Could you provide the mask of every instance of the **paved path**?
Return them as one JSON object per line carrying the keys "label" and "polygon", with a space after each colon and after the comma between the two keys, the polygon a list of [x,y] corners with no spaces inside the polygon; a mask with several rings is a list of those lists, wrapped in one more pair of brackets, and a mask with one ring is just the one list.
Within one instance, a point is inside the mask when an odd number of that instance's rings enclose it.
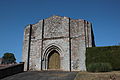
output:
{"label": "paved path", "polygon": [[25,72],[21,73],[11,76],[1,79],[2,80],[74,80],[75,77],[78,72],[72,72],[58,71],[27,71],[29,72]]}

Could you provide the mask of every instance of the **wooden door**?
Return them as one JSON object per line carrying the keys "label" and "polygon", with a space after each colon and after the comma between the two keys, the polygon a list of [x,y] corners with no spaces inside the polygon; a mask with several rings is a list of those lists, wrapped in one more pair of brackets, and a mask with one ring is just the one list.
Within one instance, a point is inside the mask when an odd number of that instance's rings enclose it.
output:
{"label": "wooden door", "polygon": [[49,57],[48,62],[48,69],[57,70],[55,69],[60,69],[60,57],[58,53],[59,52],[53,51],[49,54],[48,59]]}

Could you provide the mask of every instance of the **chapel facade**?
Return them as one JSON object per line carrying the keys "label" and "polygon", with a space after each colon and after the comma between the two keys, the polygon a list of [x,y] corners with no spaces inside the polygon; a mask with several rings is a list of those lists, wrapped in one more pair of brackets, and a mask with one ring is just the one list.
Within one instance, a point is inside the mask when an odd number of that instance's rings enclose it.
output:
{"label": "chapel facade", "polygon": [[39,21],[39,22],[35,24],[31,24],[27,26],[24,30],[24,34],[23,49],[23,55],[22,59],[25,64],[24,65],[24,69],[25,71],[30,70],[36,71],[37,69],[38,71],[45,70],[54,70],[73,71],[86,71],[86,55],[85,57],[86,49],[87,47],[91,47],[95,46],[94,39],[94,37],[91,23],[85,20],[79,19],[72,19],[68,17],[54,16],[47,18]]}

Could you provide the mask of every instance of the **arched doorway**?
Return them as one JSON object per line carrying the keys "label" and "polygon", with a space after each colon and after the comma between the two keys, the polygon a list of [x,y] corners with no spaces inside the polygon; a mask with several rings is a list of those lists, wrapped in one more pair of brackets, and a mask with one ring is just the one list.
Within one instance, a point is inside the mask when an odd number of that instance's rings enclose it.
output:
{"label": "arched doorway", "polygon": [[48,69],[53,70],[60,69],[60,57],[59,53],[55,50],[54,50],[50,52],[48,56]]}

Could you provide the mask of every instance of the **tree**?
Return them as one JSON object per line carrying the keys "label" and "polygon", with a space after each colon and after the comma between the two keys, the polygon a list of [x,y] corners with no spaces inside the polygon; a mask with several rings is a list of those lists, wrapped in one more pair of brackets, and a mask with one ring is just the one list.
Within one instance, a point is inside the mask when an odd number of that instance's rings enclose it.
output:
{"label": "tree", "polygon": [[16,59],[13,53],[4,53],[4,56],[1,58],[3,58],[3,62],[1,63],[6,64],[15,63]]}

